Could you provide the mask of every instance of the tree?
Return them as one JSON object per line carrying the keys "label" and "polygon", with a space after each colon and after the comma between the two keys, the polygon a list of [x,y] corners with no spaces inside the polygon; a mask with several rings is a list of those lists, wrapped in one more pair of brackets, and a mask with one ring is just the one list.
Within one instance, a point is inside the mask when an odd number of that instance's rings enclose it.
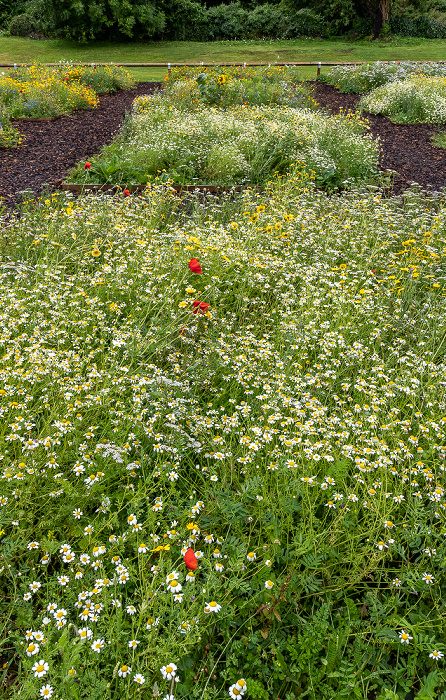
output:
{"label": "tree", "polygon": [[365,6],[367,11],[371,16],[373,20],[373,38],[377,39],[381,32],[384,23],[388,21],[391,8],[391,0],[365,0]]}
{"label": "tree", "polygon": [[104,40],[129,38],[136,39],[145,39],[150,38],[162,31],[165,23],[165,14],[150,0],[43,0],[43,4],[51,25],[54,36],[60,36],[82,42],[105,39]]}

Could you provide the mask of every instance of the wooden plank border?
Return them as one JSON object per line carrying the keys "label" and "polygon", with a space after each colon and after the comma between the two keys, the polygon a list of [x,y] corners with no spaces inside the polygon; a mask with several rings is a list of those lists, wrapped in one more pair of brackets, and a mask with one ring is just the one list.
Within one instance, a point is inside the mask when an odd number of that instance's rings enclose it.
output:
{"label": "wooden plank border", "polygon": [[[131,185],[127,188],[120,185],[104,184],[105,185],[95,184],[61,184],[58,189],[65,191],[69,191],[74,193],[93,192],[103,192],[116,190],[117,191],[127,189],[132,193],[144,192],[147,188],[147,185]],[[240,192],[247,188],[240,186],[234,186],[230,187],[207,185],[169,185],[165,184],[166,188],[174,190],[177,192],[190,192],[211,193]]]}
{"label": "wooden plank border", "polygon": [[[236,66],[272,66],[329,66],[358,65],[372,63],[377,61],[344,61],[319,61],[297,62],[292,61],[284,62],[182,62],[146,63],[129,63],[83,62],[78,62],[74,65],[88,66],[111,65],[126,67],[162,67],[166,68],[173,67],[210,67],[223,66],[227,67]],[[0,62],[0,67],[7,67],[12,68],[29,66],[34,64],[29,62],[23,63],[4,63]],[[412,63],[443,63],[446,61],[439,61],[428,60],[424,61],[409,61]],[[399,63],[399,61],[390,60],[388,61],[380,61],[380,63],[387,64]],[[63,66],[59,63],[44,63],[45,66]],[[408,62],[403,60],[402,62]]]}

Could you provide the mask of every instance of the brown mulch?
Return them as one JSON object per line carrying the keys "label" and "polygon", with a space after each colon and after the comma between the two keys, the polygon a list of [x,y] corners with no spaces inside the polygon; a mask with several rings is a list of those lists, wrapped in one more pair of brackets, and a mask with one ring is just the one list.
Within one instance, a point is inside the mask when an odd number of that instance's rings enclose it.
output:
{"label": "brown mulch", "polygon": [[[50,191],[57,189],[57,184],[78,161],[87,160],[100,150],[103,145],[110,142],[122,124],[126,111],[130,111],[133,100],[136,96],[152,92],[159,87],[160,83],[141,82],[132,90],[101,96],[99,108],[89,111],[84,110],[51,122],[32,122],[21,120],[14,122],[24,136],[24,145],[17,149],[0,149],[0,196],[7,207],[12,208],[22,200],[21,191],[32,189],[36,196],[46,189]],[[430,187],[438,191],[446,185],[446,150],[433,147],[429,138],[439,130],[435,125],[394,125],[386,117],[367,114],[373,136],[380,136],[382,151],[380,166],[382,170],[396,170],[393,193],[400,193],[412,182],[418,182],[423,188]],[[314,86],[316,98],[320,105],[336,112],[340,110],[354,110],[359,97],[355,95],[343,95],[328,84],[316,82]]]}
{"label": "brown mulch", "polygon": [[11,208],[22,199],[19,192],[30,188],[37,195],[47,186],[50,191],[57,189],[55,181],[63,179],[69,170],[80,160],[87,160],[100,150],[104,144],[110,143],[123,122],[126,111],[130,112],[133,100],[137,96],[150,93],[159,87],[161,83],[141,82],[134,89],[101,96],[99,106],[92,110],[83,110],[50,122],[30,122],[25,119],[13,122],[24,137],[22,148],[12,149],[0,149],[0,195],[3,199],[3,204]]}
{"label": "brown mulch", "polygon": [[[431,136],[441,130],[437,126],[430,124],[394,124],[386,117],[363,112],[370,124],[371,132],[374,137],[379,137],[381,145],[380,169],[396,171],[392,193],[398,194],[409,186],[411,182],[416,182],[424,188],[431,188],[437,191],[446,186],[446,150],[432,146]],[[315,97],[321,106],[329,108],[332,112],[347,111],[354,111],[361,96],[343,94],[339,92],[332,86],[324,83],[315,82]]]}

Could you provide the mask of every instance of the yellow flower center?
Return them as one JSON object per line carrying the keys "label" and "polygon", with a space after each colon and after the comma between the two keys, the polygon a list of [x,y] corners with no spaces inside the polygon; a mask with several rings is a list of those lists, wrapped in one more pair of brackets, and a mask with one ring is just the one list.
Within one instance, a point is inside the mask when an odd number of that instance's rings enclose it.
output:
{"label": "yellow flower center", "polygon": [[40,664],[39,664],[36,669],[36,671],[40,673],[40,672],[44,671],[44,665]]}
{"label": "yellow flower center", "polygon": [[121,671],[124,673],[126,673],[128,669],[128,666],[127,665],[123,665],[121,668]]}
{"label": "yellow flower center", "polygon": [[171,666],[167,666],[166,668],[166,672],[169,673],[170,673],[174,670],[173,669]]}

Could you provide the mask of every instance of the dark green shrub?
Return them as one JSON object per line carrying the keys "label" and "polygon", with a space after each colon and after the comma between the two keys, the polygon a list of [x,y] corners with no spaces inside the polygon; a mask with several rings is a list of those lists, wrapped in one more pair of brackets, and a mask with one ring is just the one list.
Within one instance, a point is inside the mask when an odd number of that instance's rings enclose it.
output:
{"label": "dark green shrub", "polygon": [[163,39],[175,40],[202,41],[208,39],[208,19],[206,9],[201,3],[194,0],[166,0],[162,3],[161,7],[165,15],[165,25],[162,34]]}
{"label": "dark green shrub", "polygon": [[391,17],[389,23],[391,32],[400,36],[405,36],[431,38],[446,38],[446,25],[429,16],[425,15],[415,19],[410,19],[403,17]]}
{"label": "dark green shrub", "polygon": [[207,30],[208,34],[207,38],[210,40],[225,40],[239,38],[246,38],[246,32],[248,12],[242,8],[239,2],[232,2],[228,5],[222,4],[209,8],[207,12],[208,25]]}
{"label": "dark green shrub", "polygon": [[12,18],[9,25],[9,29],[10,33],[14,36],[25,37],[37,30],[33,17],[29,14],[23,13]]}
{"label": "dark green shrub", "polygon": [[272,38],[280,38],[286,33],[286,16],[278,5],[267,3],[258,6],[248,13],[246,31],[250,38],[261,38],[265,37]]}
{"label": "dark green shrub", "polygon": [[62,37],[82,42],[98,40],[113,40],[126,38],[139,39],[147,39],[162,33],[165,25],[165,14],[155,3],[148,0],[127,0],[117,3],[101,0],[91,3],[84,0],[44,0],[48,18],[54,28],[53,33],[55,37]]}
{"label": "dark green shrub", "polygon": [[26,10],[26,0],[0,0],[0,28],[8,28],[9,23],[12,18],[25,12]]}
{"label": "dark green shrub", "polygon": [[286,34],[287,38],[291,38],[300,36],[319,37],[328,37],[328,27],[322,16],[317,14],[311,10],[305,8],[294,13],[290,12],[288,18],[287,26],[288,28]]}

